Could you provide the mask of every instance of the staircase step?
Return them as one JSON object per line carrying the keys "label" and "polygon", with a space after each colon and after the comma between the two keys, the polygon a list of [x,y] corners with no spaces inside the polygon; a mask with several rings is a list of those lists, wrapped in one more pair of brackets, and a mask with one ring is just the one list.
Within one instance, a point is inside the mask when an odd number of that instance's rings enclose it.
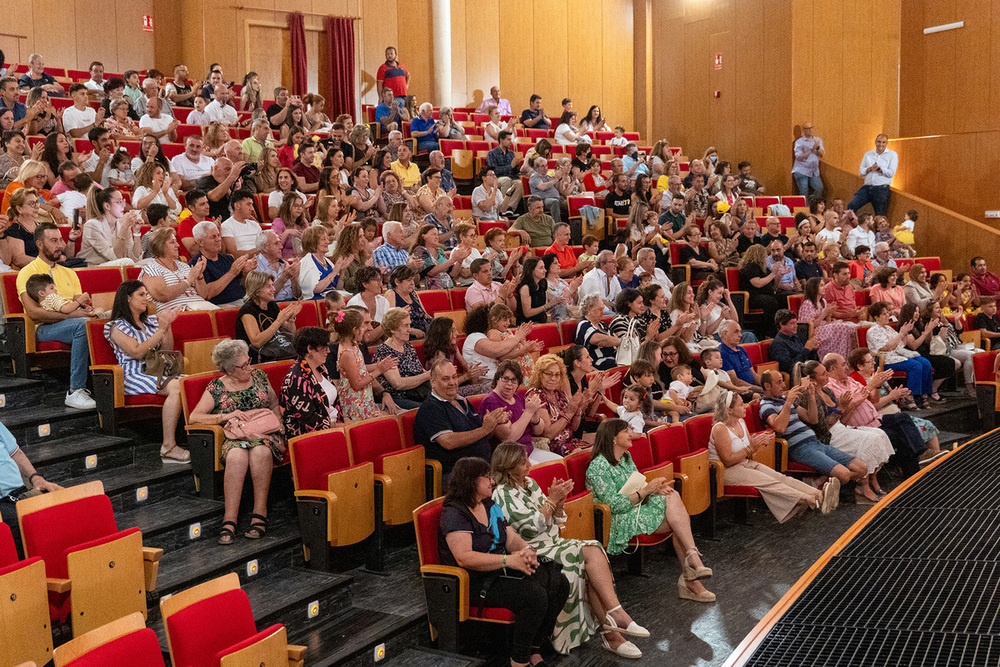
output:
{"label": "staircase step", "polygon": [[426,613],[399,615],[352,607],[341,616],[320,626],[289,629],[289,643],[307,646],[306,662],[310,667],[349,666],[361,666],[368,667],[374,665],[374,648],[380,644],[385,644],[386,656],[400,654],[419,643],[427,634]]}
{"label": "staircase step", "polygon": [[189,533],[190,524],[201,523],[201,540],[207,536],[212,539],[216,538],[222,519],[224,504],[220,501],[203,499],[193,495],[179,495],[154,503],[144,503],[132,510],[118,513],[115,518],[120,527],[138,527],[142,530],[144,546],[163,548],[167,554],[190,544]]}
{"label": "staircase step", "polygon": [[160,595],[170,594],[229,572],[237,572],[242,582],[247,583],[255,577],[247,577],[246,566],[249,561],[258,559],[258,577],[294,565],[301,565],[303,560],[300,535],[294,513],[287,508],[273,508],[269,513],[270,522],[266,536],[255,540],[242,537],[248,523],[248,518],[242,518],[236,539],[231,545],[220,545],[216,543],[217,531],[211,534],[203,531],[203,538],[181,548],[165,552],[160,565],[157,589]]}
{"label": "staircase step", "polygon": [[[133,439],[84,433],[58,438],[47,438],[21,447],[36,469],[49,481],[60,483],[62,480],[92,472],[103,472],[113,468],[134,463],[135,450]],[[96,454],[96,466],[88,471],[86,465],[86,458]]]}
{"label": "staircase step", "polygon": [[[104,471],[89,471],[84,474],[61,481],[61,486],[71,486],[97,480],[103,481],[105,492],[111,499],[116,514],[134,509],[144,502],[153,503],[184,493],[194,492],[194,479],[189,465],[162,464],[156,451],[151,453],[144,452],[136,454],[136,463]],[[147,488],[147,500],[139,502],[136,497],[136,491],[143,486]]]}
{"label": "staircase step", "polygon": [[[12,433],[19,444],[24,444],[98,430],[97,410],[77,410],[61,404],[57,405],[38,404],[33,406],[0,411],[0,420]],[[39,425],[49,424],[50,432],[47,436],[39,436]]]}
{"label": "staircase step", "polygon": [[418,647],[405,650],[399,655],[387,658],[386,667],[434,667],[480,667],[485,663],[481,660],[471,657],[430,648]]}
{"label": "staircase step", "polygon": [[0,377],[0,393],[3,397],[3,405],[0,409],[0,416],[5,411],[39,404],[45,392],[45,383],[38,379],[9,377]]}

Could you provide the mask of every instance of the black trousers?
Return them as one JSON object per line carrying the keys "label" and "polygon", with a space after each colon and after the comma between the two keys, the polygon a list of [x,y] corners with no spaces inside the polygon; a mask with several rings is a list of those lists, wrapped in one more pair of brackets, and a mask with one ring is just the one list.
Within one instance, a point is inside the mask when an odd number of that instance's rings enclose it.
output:
{"label": "black trousers", "polygon": [[530,655],[552,636],[557,619],[569,596],[570,584],[558,566],[550,561],[542,561],[537,571],[533,574],[520,579],[496,576],[489,585],[484,599],[479,596],[483,586],[492,577],[488,574],[471,583],[470,615],[476,615],[480,606],[506,608],[513,612],[515,617],[511,655],[513,661],[523,663],[530,662]]}
{"label": "black trousers", "polygon": [[908,476],[916,473],[919,469],[919,456],[925,451],[926,447],[919,430],[909,415],[902,413],[881,415],[881,428],[888,436],[904,473]]}

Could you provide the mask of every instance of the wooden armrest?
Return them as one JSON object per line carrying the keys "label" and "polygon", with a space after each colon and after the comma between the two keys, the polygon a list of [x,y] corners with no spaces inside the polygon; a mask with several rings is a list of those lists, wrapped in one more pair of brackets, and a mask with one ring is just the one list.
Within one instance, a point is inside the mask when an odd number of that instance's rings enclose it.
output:
{"label": "wooden armrest", "polygon": [[224,438],[224,431],[222,425],[214,424],[204,424],[195,423],[191,424],[186,424],[185,427],[186,432],[198,432],[196,431],[211,432],[220,438]]}
{"label": "wooden armrest", "polygon": [[163,549],[159,548],[143,547],[143,557],[144,561],[154,562],[158,562],[162,557],[163,553]]}
{"label": "wooden armrest", "polygon": [[304,656],[307,650],[307,647],[298,645],[287,644],[288,657],[291,659],[300,661],[304,659]]}
{"label": "wooden armrest", "polygon": [[47,585],[47,589],[49,592],[60,593],[66,593],[71,591],[71,580],[67,579],[47,578],[46,581]]}
{"label": "wooden armrest", "polygon": [[724,475],[725,465],[720,461],[710,461],[711,469],[716,481],[716,497],[722,497],[724,494]]}
{"label": "wooden armrest", "polygon": [[434,459],[429,459],[425,458],[425,468],[430,468],[432,472],[432,494],[434,499],[442,495],[441,487],[442,483],[443,468],[441,462]]}
{"label": "wooden armrest", "polygon": [[465,569],[460,567],[436,564],[427,564],[420,567],[421,574],[431,574],[451,576],[456,577],[462,585],[468,586],[469,578],[469,574]]}
{"label": "wooden armrest", "polygon": [[308,489],[306,490],[299,490],[294,492],[294,496],[297,498],[303,498],[320,499],[325,500],[329,503],[335,502],[337,499],[337,495],[329,491]]}
{"label": "wooden armrest", "polygon": [[788,456],[789,448],[787,440],[783,438],[775,437],[775,443],[776,449],[780,444],[780,461],[777,460],[779,458],[776,454],[776,462],[780,467],[776,471],[784,473],[788,468]]}

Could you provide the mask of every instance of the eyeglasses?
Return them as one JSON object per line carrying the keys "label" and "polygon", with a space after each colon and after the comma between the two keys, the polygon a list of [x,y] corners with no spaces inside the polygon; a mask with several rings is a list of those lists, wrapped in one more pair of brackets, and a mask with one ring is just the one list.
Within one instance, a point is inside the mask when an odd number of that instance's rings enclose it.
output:
{"label": "eyeglasses", "polygon": [[504,375],[506,376],[501,376],[498,381],[508,382],[513,383],[517,383],[518,381],[516,377],[508,376]]}
{"label": "eyeglasses", "polygon": [[558,378],[562,375],[560,371],[557,370],[555,371],[542,372],[542,376],[548,378]]}
{"label": "eyeglasses", "polygon": [[240,365],[236,366],[236,369],[242,370],[246,370],[250,368],[250,361],[248,358],[247,361],[244,363]]}
{"label": "eyeglasses", "polygon": [[662,351],[662,356],[666,357],[670,357],[679,356],[679,353],[676,351]]}
{"label": "eyeglasses", "polygon": [[40,206],[39,205],[39,200],[35,199],[37,200],[26,200],[24,203],[25,206],[36,207]]}

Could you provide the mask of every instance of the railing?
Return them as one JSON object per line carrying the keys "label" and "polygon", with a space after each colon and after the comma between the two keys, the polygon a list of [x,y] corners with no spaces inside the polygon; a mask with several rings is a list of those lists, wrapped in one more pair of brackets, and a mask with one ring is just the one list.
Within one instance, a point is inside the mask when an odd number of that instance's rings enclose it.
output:
{"label": "railing", "polygon": [[[955,274],[970,272],[970,260],[977,255],[986,258],[989,267],[1000,268],[1000,231],[985,224],[892,187],[888,217],[894,225],[899,224],[908,210],[914,210],[919,214],[915,230],[917,256],[937,256],[941,258],[942,268],[951,269]],[[855,191],[863,185],[863,179],[856,173],[846,171],[821,161],[821,173],[825,187],[824,197],[828,203],[835,197],[843,198],[846,206]]]}

